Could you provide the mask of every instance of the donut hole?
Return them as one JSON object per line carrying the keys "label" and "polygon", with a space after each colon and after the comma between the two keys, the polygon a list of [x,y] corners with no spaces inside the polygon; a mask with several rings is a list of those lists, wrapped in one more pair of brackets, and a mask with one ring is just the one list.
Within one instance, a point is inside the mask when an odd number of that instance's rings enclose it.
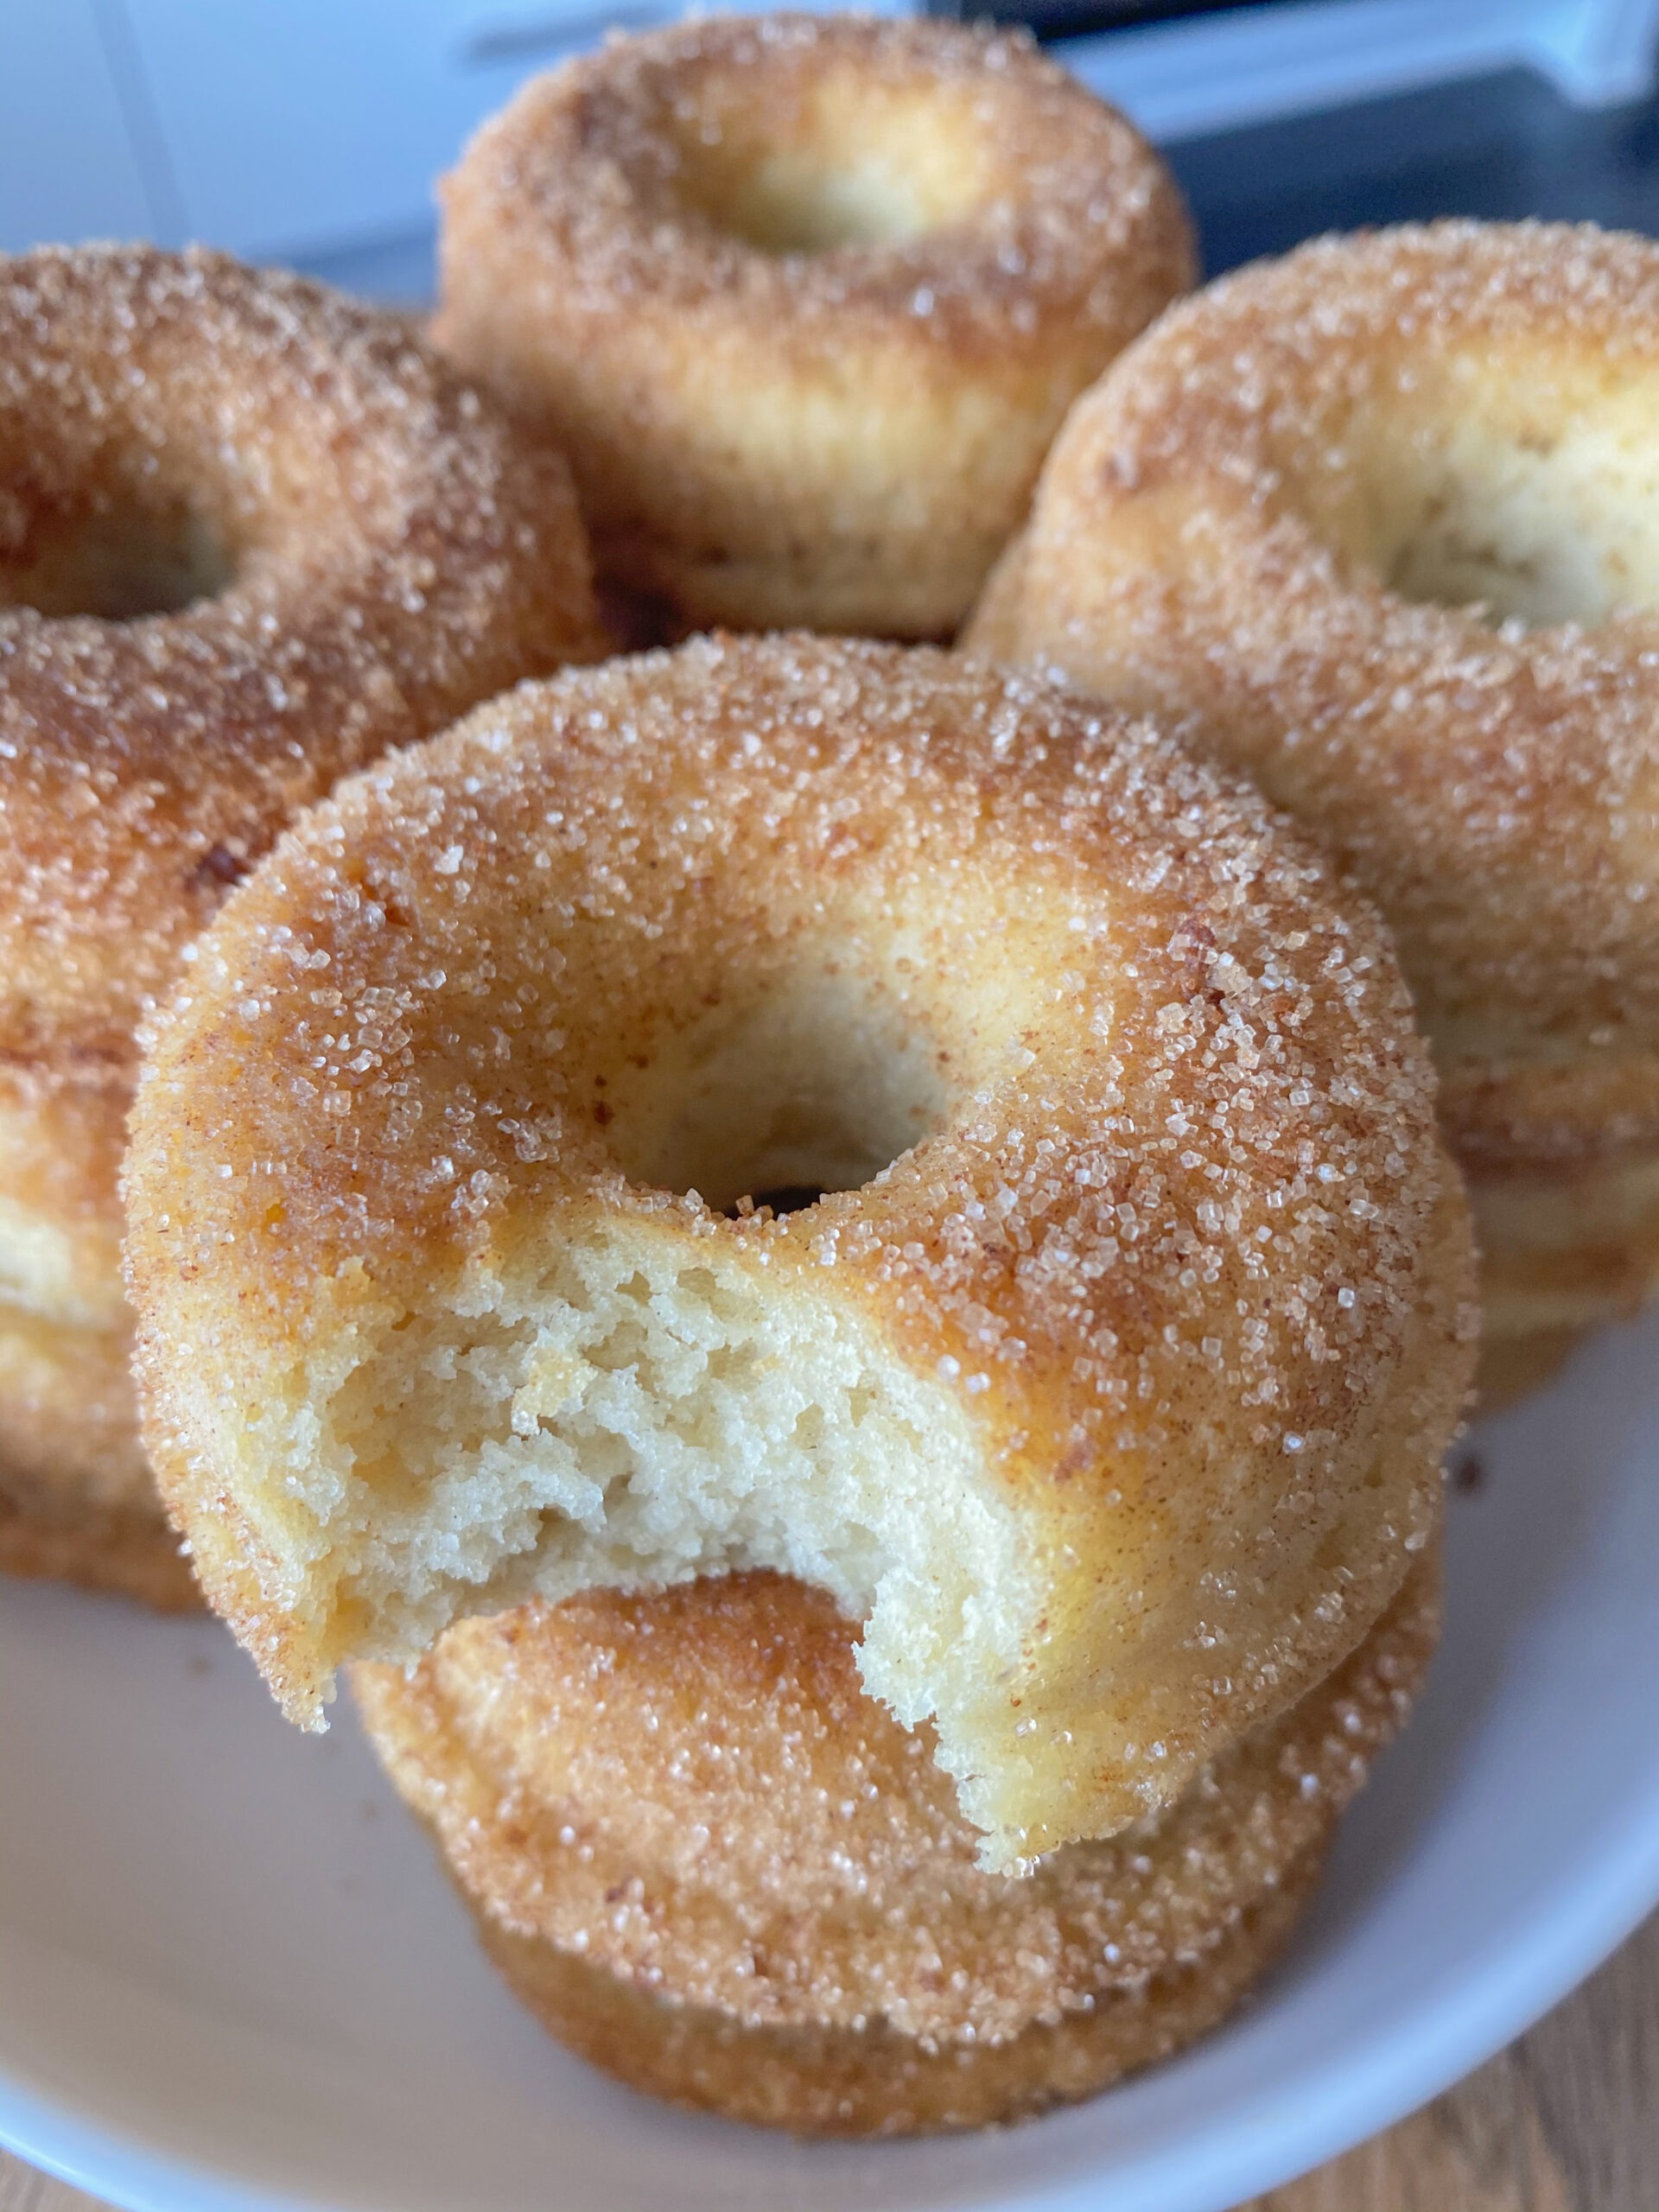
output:
{"label": "donut hole", "polygon": [[820,1185],[789,1185],[760,1190],[722,1210],[730,1217],[741,1218],[746,1213],[764,1210],[779,1217],[803,1211],[817,1203],[826,1193]]}
{"label": "donut hole", "polygon": [[787,150],[765,155],[702,209],[721,229],[766,255],[816,254],[846,247],[873,247],[906,243],[929,228],[926,214],[906,180],[876,166],[831,168],[809,156]]}
{"label": "donut hole", "polygon": [[[621,1163],[635,1181],[683,1193],[694,1192],[714,1211],[731,1215],[769,1205],[774,1212],[797,1211],[828,1193],[866,1186],[942,1122],[945,1091],[932,1038],[885,998],[862,999],[831,976],[805,980],[736,1010],[718,1008],[678,1039],[639,1086],[612,1084],[612,1138]],[[642,1104],[667,1096],[668,1113],[643,1114]]]}
{"label": "donut hole", "polygon": [[1599,625],[1618,613],[1659,606],[1659,403],[1643,395],[1572,395],[1553,391],[1535,418],[1513,407],[1495,411],[1465,394],[1458,406],[1444,396],[1432,419],[1387,419],[1365,440],[1356,501],[1357,550],[1395,594],[1412,603],[1471,610],[1492,626]]}
{"label": "donut hole", "polygon": [[702,107],[674,118],[678,193],[683,203],[721,232],[765,256],[815,255],[843,250],[900,246],[975,212],[983,200],[984,156],[976,134],[946,105],[900,92],[884,99],[833,79],[784,123],[767,113],[761,88],[755,88],[755,113]]}
{"label": "donut hole", "polygon": [[124,491],[112,492],[86,504],[73,505],[0,491],[0,606],[28,607],[47,617],[92,616],[118,622],[179,612],[223,592],[234,580],[236,563],[217,520],[186,499],[142,499]]}

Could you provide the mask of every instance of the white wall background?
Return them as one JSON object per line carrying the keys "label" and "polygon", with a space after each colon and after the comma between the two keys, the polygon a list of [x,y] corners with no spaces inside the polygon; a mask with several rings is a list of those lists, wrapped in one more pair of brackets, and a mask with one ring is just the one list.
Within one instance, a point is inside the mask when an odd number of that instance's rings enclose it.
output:
{"label": "white wall background", "polygon": [[[366,290],[417,292],[426,282],[433,179],[524,75],[594,42],[609,24],[636,28],[679,15],[673,0],[0,0],[0,251],[53,238],[144,235],[169,245],[200,238],[252,257],[319,262]],[[1300,0],[1071,41],[1060,51],[1079,73],[1164,140],[1517,64],[1539,69],[1569,99],[1592,105],[1636,99],[1651,89],[1659,0]]]}

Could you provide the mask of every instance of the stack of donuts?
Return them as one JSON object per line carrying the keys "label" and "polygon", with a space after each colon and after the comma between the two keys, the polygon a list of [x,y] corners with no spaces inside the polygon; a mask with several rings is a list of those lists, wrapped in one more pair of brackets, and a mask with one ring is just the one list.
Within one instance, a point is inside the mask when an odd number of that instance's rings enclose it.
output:
{"label": "stack of donuts", "polygon": [[431,333],[203,253],[41,252],[0,271],[0,1561],[213,1606],[297,1723],[317,1728],[343,1670],[396,1785],[430,1828],[492,1957],[556,2037],[636,2086],[735,2117],[815,2133],[897,2134],[1023,2117],[1181,2047],[1233,2006],[1294,1928],[1342,1811],[1408,1713],[1436,1642],[1442,1458],[1470,1400],[1478,1328],[1467,1174],[1484,1243],[1487,1393],[1511,1390],[1659,1273],[1659,785],[1647,720],[1659,567],[1646,472],[1659,469],[1659,250],[1588,232],[1452,225],[1319,245],[1199,292],[1179,194],[1135,130],[1018,36],[922,20],[718,19],[612,45],[528,86],[442,186],[442,297]]}

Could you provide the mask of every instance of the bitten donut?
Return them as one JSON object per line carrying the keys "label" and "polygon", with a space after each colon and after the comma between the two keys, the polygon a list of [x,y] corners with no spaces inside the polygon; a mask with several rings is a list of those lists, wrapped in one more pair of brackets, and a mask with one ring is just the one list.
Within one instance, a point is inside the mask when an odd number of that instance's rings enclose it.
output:
{"label": "bitten donut", "polygon": [[1471,1179],[1485,1273],[1484,1390],[1499,1396],[1541,1375],[1578,1332],[1647,1299],[1659,1278],[1659,246],[1590,228],[1457,222],[1320,242],[1226,280],[1177,309],[1077,404],[1046,466],[1028,535],[995,580],[969,635],[975,652],[1060,671],[1092,691],[1169,718],[1211,753],[1246,766],[1351,868],[1390,920],[1440,1068],[1442,1126]]}
{"label": "bitten donut", "polygon": [[128,1154],[130,1251],[152,1455],[206,1586],[295,1717],[314,1722],[342,1659],[416,1656],[456,1614],[747,1566],[796,1573],[862,1622],[861,1678],[909,1726],[927,1719],[993,1866],[1119,1827],[1172,1800],[1201,1764],[1328,1673],[1378,1617],[1435,1524],[1440,1458],[1465,1390],[1468,1236],[1460,1189],[1437,1147],[1428,1070],[1381,925],[1333,898],[1323,863],[1259,801],[1128,721],[938,652],[803,639],[701,643],[530,685],[347,785],[302,822],[228,902],[152,1046]]}
{"label": "bitten donut", "polygon": [[216,255],[99,246],[0,259],[0,1567],[71,1573],[153,1597],[190,1590],[144,1466],[125,1370],[130,1325],[119,1278],[118,1164],[137,1062],[136,1024],[175,973],[183,948],[296,810],[390,745],[429,734],[502,685],[600,650],[582,531],[563,462],[499,416],[393,320],[294,277],[257,273]]}
{"label": "bitten donut", "polygon": [[1025,1880],[985,1872],[924,1729],[908,1734],[858,1686],[849,1624],[822,1593],[764,1574],[700,1581],[650,1598],[605,1593],[456,1625],[416,1671],[357,1668],[352,1687],[376,1745],[408,1802],[430,1823],[493,1955],[553,2034],[632,2085],[737,2118],[817,2133],[901,2133],[1004,2121],[1093,2093],[1128,2069],[1167,2055],[1220,2019],[1280,1948],[1317,1877],[1334,1823],[1410,1707],[1435,1641],[1437,1573],[1426,1558],[1355,1653],[1283,1717],[1250,1733],[1194,1780],[1169,1811],[1110,1841],[1072,1844],[1044,1858]]}
{"label": "bitten donut", "polygon": [[1190,228],[1170,175],[1135,130],[1018,35],[918,20],[782,15],[697,22],[613,43],[530,84],[477,137],[442,191],[440,342],[554,432],[570,455],[601,568],[620,587],[663,598],[682,621],[943,637],[961,622],[998,550],[1020,521],[1044,452],[1071,399],[1196,273]]}

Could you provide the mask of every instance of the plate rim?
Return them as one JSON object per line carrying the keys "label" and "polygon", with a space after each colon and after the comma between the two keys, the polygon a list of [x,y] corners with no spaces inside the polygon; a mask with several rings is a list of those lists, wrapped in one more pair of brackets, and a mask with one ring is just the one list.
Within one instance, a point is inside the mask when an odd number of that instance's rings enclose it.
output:
{"label": "plate rim", "polygon": [[[1252,2196],[1284,2185],[1395,2124],[1478,2068],[1560,2002],[1632,1935],[1659,1904],[1659,1774],[1653,1776],[1641,1814],[1613,1830],[1555,1910],[1502,1950],[1492,1942],[1479,1971],[1389,2026],[1371,2043],[1351,2044],[1321,2066],[1240,2095],[1223,2125],[1193,2144],[1166,2142],[1137,2153],[1110,2176],[1115,2212],[1224,2212]],[[271,2192],[221,2170],[154,2149],[127,2131],[111,2128],[0,2069],[0,2146],[45,2173],[129,2212],[359,2212],[363,2198]],[[1098,2199],[1100,2174],[1073,2175],[1015,2195],[976,2200],[1007,2212],[1078,2212]]]}

